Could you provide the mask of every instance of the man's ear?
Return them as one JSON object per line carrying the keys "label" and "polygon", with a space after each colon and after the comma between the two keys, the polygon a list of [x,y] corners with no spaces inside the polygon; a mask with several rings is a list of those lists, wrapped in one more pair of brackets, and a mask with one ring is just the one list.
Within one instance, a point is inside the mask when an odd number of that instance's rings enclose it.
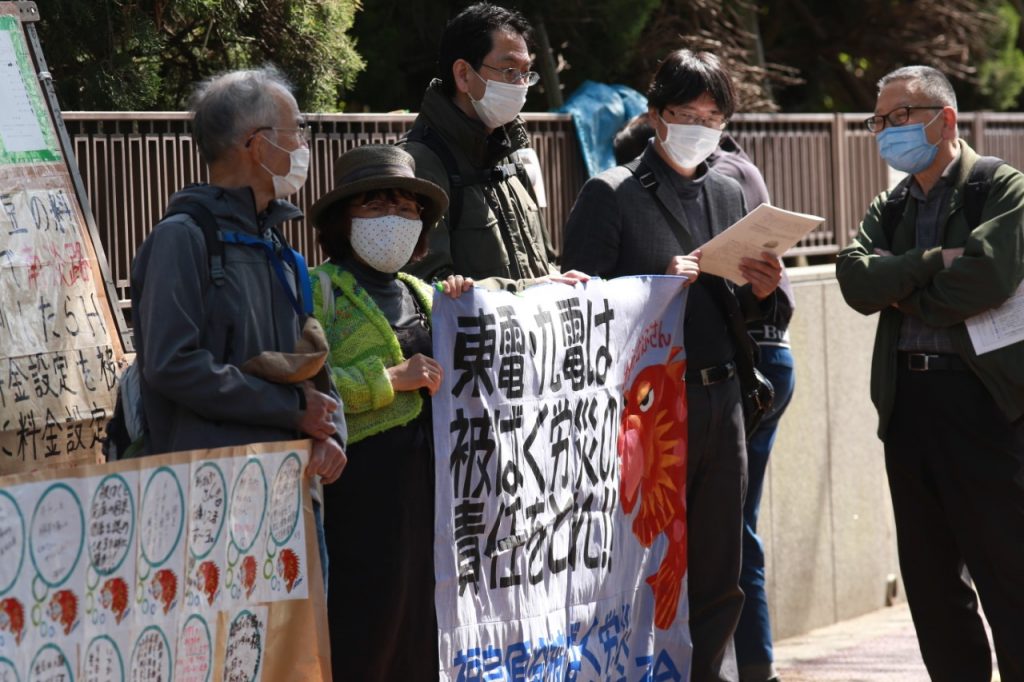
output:
{"label": "man's ear", "polygon": [[942,135],[943,139],[957,139],[957,112],[953,107],[945,106],[941,113],[943,120],[943,126]]}
{"label": "man's ear", "polygon": [[456,92],[469,93],[469,83],[472,76],[472,67],[466,60],[458,59],[453,62],[452,69],[452,76]]}
{"label": "man's ear", "polygon": [[250,138],[247,143],[237,146],[237,152],[239,160],[242,160],[252,166],[258,166],[262,157],[263,147],[267,142],[262,134],[257,133]]}

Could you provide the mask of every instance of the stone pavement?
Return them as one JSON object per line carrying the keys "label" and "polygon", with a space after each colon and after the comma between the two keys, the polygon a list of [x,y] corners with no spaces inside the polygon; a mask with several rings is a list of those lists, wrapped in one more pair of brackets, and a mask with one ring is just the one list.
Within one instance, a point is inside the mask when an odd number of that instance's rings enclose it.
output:
{"label": "stone pavement", "polygon": [[[922,661],[908,607],[904,601],[896,605],[853,619],[815,630],[804,635],[780,641],[775,644],[776,664],[783,682],[929,682],[929,677]],[[995,675],[992,682],[998,682],[999,676]]]}

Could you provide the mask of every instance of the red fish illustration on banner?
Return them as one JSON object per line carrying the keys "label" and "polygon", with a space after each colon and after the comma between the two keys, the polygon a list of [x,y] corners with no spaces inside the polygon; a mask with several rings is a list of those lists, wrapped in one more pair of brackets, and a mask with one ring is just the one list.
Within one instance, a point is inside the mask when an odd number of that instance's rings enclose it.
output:
{"label": "red fish illustration on banner", "polygon": [[24,633],[25,619],[23,606],[16,598],[7,598],[0,601],[0,630],[8,631],[14,636],[15,644],[20,644]]}
{"label": "red fish illustration on banner", "polygon": [[151,585],[151,593],[154,599],[162,604],[163,613],[167,615],[172,607],[177,593],[177,577],[173,571],[169,569],[162,569],[155,572]]}
{"label": "red fish illustration on banner", "polygon": [[284,582],[286,588],[286,592],[291,592],[299,576],[300,568],[300,562],[296,553],[291,548],[284,548],[278,557],[277,570],[279,576]]}
{"label": "red fish illustration on banner", "polygon": [[246,597],[250,598],[255,588],[257,573],[257,566],[255,556],[249,555],[242,560],[240,574],[241,572],[241,580],[242,584],[245,589]]}
{"label": "red fish illustration on banner", "polygon": [[199,565],[197,572],[199,587],[203,594],[205,594],[209,605],[213,605],[219,584],[219,570],[216,564],[212,561],[205,561]]}
{"label": "red fish illustration on banner", "polygon": [[115,624],[120,624],[126,614],[128,606],[128,588],[126,583],[123,578],[117,577],[106,580],[103,586],[100,597],[102,606],[112,612],[115,616]]}
{"label": "red fish illustration on banner", "polygon": [[675,359],[682,349],[674,346],[669,353],[666,363],[647,366],[639,372],[626,393],[617,447],[620,460],[620,492],[623,511],[630,515],[639,500],[639,508],[632,524],[632,531],[642,546],[649,548],[659,534],[664,533],[668,541],[666,553],[656,573],[645,580],[652,588],[655,600],[655,626],[667,630],[675,619],[687,566],[686,539],[686,492],[687,417],[685,384],[686,358]]}
{"label": "red fish illustration on banner", "polygon": [[78,600],[75,594],[70,590],[60,590],[53,595],[50,604],[50,618],[61,625],[64,634],[68,635],[75,626],[77,615],[77,608]]}

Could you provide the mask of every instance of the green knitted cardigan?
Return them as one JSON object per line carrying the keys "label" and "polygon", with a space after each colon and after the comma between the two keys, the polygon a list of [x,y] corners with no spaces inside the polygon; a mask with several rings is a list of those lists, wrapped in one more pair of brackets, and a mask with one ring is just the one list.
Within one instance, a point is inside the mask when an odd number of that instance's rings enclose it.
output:
{"label": "green knitted cardigan", "polygon": [[[391,428],[409,423],[420,414],[423,404],[419,391],[394,391],[386,370],[405,361],[396,335],[381,310],[350,272],[330,262],[326,262],[311,270],[315,317],[323,326],[330,350],[329,359],[332,375],[344,404],[350,445]],[[400,272],[397,277],[407,284],[429,317],[434,289],[420,279]],[[322,288],[318,286],[319,270],[327,273],[335,290],[335,315],[332,321],[324,312]]]}

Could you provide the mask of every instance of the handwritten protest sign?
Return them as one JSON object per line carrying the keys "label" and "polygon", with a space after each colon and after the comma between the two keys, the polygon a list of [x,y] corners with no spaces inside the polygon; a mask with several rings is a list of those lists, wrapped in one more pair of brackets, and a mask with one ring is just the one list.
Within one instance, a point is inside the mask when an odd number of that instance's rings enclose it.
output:
{"label": "handwritten protest sign", "polygon": [[[307,481],[303,473],[308,457],[308,440],[166,455],[70,469],[50,469],[0,479],[0,679],[114,681],[163,679],[193,682],[330,679],[323,585]],[[236,555],[226,549],[225,535],[236,548]]]}
{"label": "handwritten protest sign", "polygon": [[444,367],[444,381],[433,404],[436,460],[435,573],[441,679],[688,680],[690,649],[686,592],[685,491],[686,422],[682,320],[686,294],[678,277],[634,277],[609,281],[593,280],[585,286],[543,285],[520,294],[475,290],[455,301],[437,295],[433,315],[434,354]]}
{"label": "handwritten protest sign", "polygon": [[52,463],[96,461],[101,429],[112,412],[116,367],[124,354],[105,291],[99,261],[60,146],[53,118],[43,96],[14,3],[0,3],[0,156],[0,474],[21,471]]}

